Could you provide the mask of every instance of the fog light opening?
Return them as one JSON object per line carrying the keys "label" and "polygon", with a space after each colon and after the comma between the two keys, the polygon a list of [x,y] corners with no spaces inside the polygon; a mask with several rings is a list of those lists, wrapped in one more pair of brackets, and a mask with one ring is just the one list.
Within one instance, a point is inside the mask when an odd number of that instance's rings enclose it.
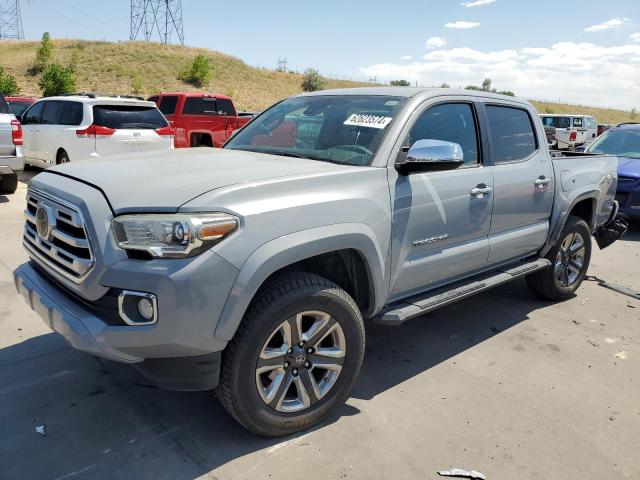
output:
{"label": "fog light opening", "polygon": [[157,298],[154,294],[143,292],[124,290],[118,295],[118,308],[120,318],[128,325],[135,326],[155,324],[158,318]]}

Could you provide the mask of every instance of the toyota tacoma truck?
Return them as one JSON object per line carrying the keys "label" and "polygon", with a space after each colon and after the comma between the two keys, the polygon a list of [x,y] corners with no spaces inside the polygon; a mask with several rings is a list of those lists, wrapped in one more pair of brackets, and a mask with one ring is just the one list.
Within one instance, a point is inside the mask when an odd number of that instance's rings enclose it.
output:
{"label": "toyota tacoma truck", "polygon": [[15,285],[33,310],[76,349],[134,366],[159,387],[187,390],[216,389],[219,400],[238,422],[257,434],[272,436],[292,433],[320,422],[347,399],[363,362],[366,326],[370,321],[395,327],[412,318],[429,321],[425,313],[523,276],[535,294],[554,301],[571,297],[586,276],[594,236],[603,248],[626,231],[615,202],[617,157],[604,155],[550,155],[541,121],[530,103],[488,93],[445,89],[367,88],[316,92],[285,99],[255,118],[218,150],[189,149],[128,155],[125,176],[120,158],[56,166],[33,178],[28,189],[23,244],[31,260],[14,270]]}
{"label": "toyota tacoma truck", "polygon": [[23,135],[21,123],[16,118],[12,112],[4,96],[0,93],[0,194],[14,193],[17,188],[18,182],[18,171],[24,170],[24,160],[22,148],[23,142]]}

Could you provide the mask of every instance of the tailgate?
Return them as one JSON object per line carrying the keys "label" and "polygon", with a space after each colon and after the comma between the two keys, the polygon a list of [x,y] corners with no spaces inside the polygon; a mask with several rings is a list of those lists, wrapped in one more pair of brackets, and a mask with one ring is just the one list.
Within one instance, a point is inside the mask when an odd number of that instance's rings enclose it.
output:
{"label": "tailgate", "polygon": [[140,130],[122,129],[118,129],[110,137],[96,137],[96,152],[101,156],[111,155],[121,153],[127,153],[142,152],[152,150],[166,150],[171,148],[172,142],[171,138],[166,138],[159,135],[153,130],[145,129]]}
{"label": "tailgate", "polygon": [[0,156],[11,156],[15,155],[15,146],[13,142],[11,126],[11,121],[15,120],[15,116],[11,114],[0,114]]}

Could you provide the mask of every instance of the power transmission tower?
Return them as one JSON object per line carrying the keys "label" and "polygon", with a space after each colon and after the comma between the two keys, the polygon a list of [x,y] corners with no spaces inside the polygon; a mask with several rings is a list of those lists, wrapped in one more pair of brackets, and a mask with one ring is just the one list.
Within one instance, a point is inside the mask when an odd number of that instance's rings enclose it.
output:
{"label": "power transmission tower", "polygon": [[287,61],[286,57],[283,59],[279,58],[277,64],[278,66],[276,70],[280,72],[287,72]]}
{"label": "power transmission tower", "polygon": [[156,40],[164,44],[171,44],[174,34],[181,45],[184,45],[184,37],[182,13],[182,0],[131,0],[130,17],[130,40],[134,40],[143,38],[147,41]]}
{"label": "power transmission tower", "polygon": [[19,0],[0,0],[0,40],[7,39],[14,39],[23,40],[24,36],[21,13]]}

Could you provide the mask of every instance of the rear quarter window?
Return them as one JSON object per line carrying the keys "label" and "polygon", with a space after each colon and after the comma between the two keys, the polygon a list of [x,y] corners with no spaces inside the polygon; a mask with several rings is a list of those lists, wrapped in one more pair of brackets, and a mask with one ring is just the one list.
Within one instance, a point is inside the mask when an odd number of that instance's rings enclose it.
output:
{"label": "rear quarter window", "polygon": [[155,107],[140,106],[134,105],[93,105],[93,124],[115,129],[156,129],[168,126],[168,124],[161,112]]}
{"label": "rear quarter window", "polygon": [[527,111],[516,107],[511,107],[490,105],[486,107],[487,116],[489,121],[490,135],[493,152],[493,157],[496,164],[520,161],[527,158],[537,150],[537,143],[531,119]]}
{"label": "rear quarter window", "polygon": [[172,115],[175,113],[178,100],[178,96],[163,96],[160,102],[159,109],[164,115]]}
{"label": "rear quarter window", "polygon": [[194,97],[190,97],[186,99],[185,104],[183,110],[183,115],[218,115],[218,109],[216,99],[212,98]]}

